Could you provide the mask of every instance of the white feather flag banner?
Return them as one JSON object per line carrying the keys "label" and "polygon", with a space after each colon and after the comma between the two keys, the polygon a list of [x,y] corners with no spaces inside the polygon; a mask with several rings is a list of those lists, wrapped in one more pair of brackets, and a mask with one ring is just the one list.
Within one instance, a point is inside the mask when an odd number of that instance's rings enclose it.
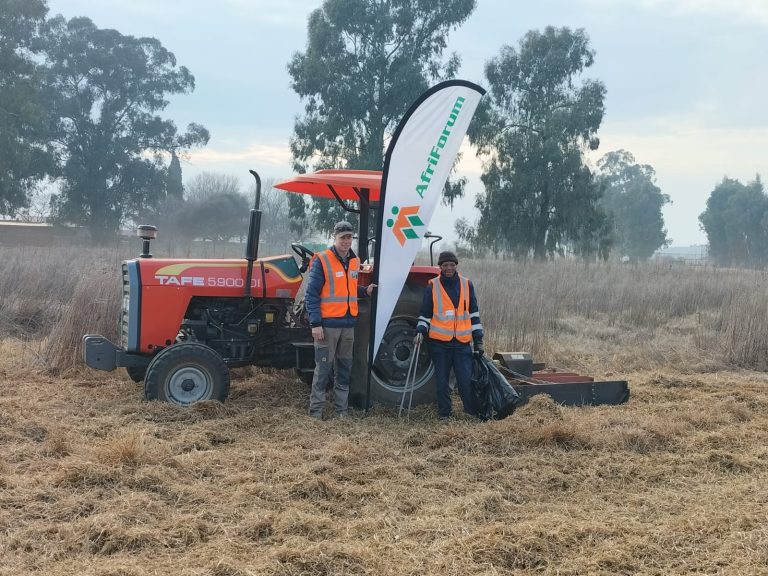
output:
{"label": "white feather flag banner", "polygon": [[399,124],[387,150],[381,188],[376,236],[375,268],[378,287],[375,300],[369,361],[375,358],[387,326],[430,221],[442,196],[444,187],[479,101],[485,92],[481,87],[467,81],[453,80],[436,85],[426,92],[413,104]]}

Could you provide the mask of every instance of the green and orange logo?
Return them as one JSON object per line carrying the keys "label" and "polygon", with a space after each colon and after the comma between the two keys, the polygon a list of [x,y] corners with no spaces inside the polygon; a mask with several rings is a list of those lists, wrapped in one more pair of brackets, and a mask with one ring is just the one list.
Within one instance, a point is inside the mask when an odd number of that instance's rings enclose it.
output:
{"label": "green and orange logo", "polygon": [[424,226],[423,222],[418,215],[420,205],[400,208],[395,205],[392,209],[392,214],[398,217],[395,219],[389,218],[386,223],[388,227],[392,228],[393,234],[403,247],[408,239],[418,239],[420,235],[413,229],[418,226]]}

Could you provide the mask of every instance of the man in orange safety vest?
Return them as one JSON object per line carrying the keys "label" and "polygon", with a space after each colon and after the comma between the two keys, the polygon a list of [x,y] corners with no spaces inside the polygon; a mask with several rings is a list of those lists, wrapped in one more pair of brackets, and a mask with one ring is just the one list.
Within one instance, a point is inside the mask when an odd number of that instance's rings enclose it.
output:
{"label": "man in orange safety vest", "polygon": [[473,284],[469,279],[459,275],[457,271],[458,259],[453,252],[445,251],[440,253],[437,261],[441,271],[439,276],[430,280],[425,289],[417,330],[416,340],[420,341],[424,335],[428,336],[430,352],[436,374],[438,414],[441,420],[450,419],[452,412],[449,383],[449,375],[452,368],[455,374],[459,393],[466,413],[477,416],[477,410],[471,383],[473,363],[473,351],[471,343],[474,343],[474,355],[484,354],[483,339],[484,334]]}
{"label": "man in orange safety vest", "polygon": [[349,388],[352,368],[352,356],[354,341],[354,328],[358,312],[358,298],[369,297],[376,285],[358,286],[359,259],[351,248],[353,237],[353,226],[349,222],[343,221],[336,223],[333,232],[334,244],[323,252],[316,253],[311,262],[305,298],[315,348],[315,368],[310,397],[309,416],[321,420],[326,398],[326,392],[332,369],[334,373],[334,409],[337,417],[347,417]]}

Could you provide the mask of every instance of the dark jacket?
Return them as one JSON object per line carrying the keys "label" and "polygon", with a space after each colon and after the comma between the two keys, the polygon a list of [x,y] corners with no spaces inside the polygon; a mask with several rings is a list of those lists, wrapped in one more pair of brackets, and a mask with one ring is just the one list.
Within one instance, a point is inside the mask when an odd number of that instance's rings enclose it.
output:
{"label": "dark jacket", "polygon": [[[325,276],[320,258],[314,258],[309,271],[309,277],[305,294],[305,303],[309,318],[311,327],[347,328],[355,326],[356,320],[348,311],[344,317],[338,318],[322,318],[320,306],[320,295],[325,282]],[[357,255],[350,249],[346,259],[341,257],[332,245],[331,251],[342,264],[345,271],[348,271],[349,260]],[[358,298],[367,297],[366,288],[358,284]]]}
{"label": "dark jacket", "polygon": [[[483,327],[481,321],[477,301],[473,284],[470,279],[469,284],[469,309],[472,328],[472,336],[475,343],[482,342],[484,337]],[[432,284],[428,283],[425,289],[423,299],[419,320],[417,324],[417,331],[423,334],[427,335],[433,314],[433,307]],[[452,302],[455,308],[459,303],[460,291],[459,274],[457,273],[451,278],[447,278],[442,272],[439,277],[441,283]],[[454,338],[448,345],[465,345]]]}

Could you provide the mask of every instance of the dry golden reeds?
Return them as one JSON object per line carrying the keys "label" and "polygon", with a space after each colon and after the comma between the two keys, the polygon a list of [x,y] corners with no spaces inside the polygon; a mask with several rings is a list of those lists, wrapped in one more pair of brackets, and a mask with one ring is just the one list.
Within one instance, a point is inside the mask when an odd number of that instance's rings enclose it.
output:
{"label": "dry golden reeds", "polygon": [[[631,266],[616,264],[586,264],[570,260],[542,263],[486,260],[462,261],[459,271],[471,277],[476,285],[489,351],[531,351],[537,360],[583,369],[598,365],[607,371],[675,366],[704,371],[729,367],[766,368],[768,323],[768,292],[765,272],[725,270],[658,264]],[[91,332],[116,337],[119,312],[120,254],[95,249],[5,250],[0,262],[0,313],[3,334],[34,342],[49,336],[42,356],[55,371],[69,370],[79,365],[81,335]]]}
{"label": "dry golden reeds", "polygon": [[669,367],[711,370],[732,366],[765,368],[768,324],[768,276],[765,272],[745,270],[738,271],[659,264],[628,266],[617,264],[586,264],[568,260],[540,263],[483,260],[462,262],[459,270],[473,279],[477,289],[488,348],[499,351],[530,351],[539,359],[555,365],[562,363],[578,368],[599,366],[607,370],[624,370],[660,367]]}
{"label": "dry golden reeds", "polygon": [[49,368],[58,372],[70,370],[81,365],[82,339],[85,334],[99,334],[108,338],[114,342],[119,342],[119,311],[121,300],[121,287],[120,278],[109,272],[104,271],[81,278],[75,288],[71,300],[46,339],[47,344],[43,353],[44,360]]}
{"label": "dry golden reeds", "polygon": [[762,370],[768,370],[768,282],[752,287],[748,290],[735,291],[730,296],[725,307],[729,313],[721,317],[721,323],[723,335],[723,344],[727,360],[735,365]]}

